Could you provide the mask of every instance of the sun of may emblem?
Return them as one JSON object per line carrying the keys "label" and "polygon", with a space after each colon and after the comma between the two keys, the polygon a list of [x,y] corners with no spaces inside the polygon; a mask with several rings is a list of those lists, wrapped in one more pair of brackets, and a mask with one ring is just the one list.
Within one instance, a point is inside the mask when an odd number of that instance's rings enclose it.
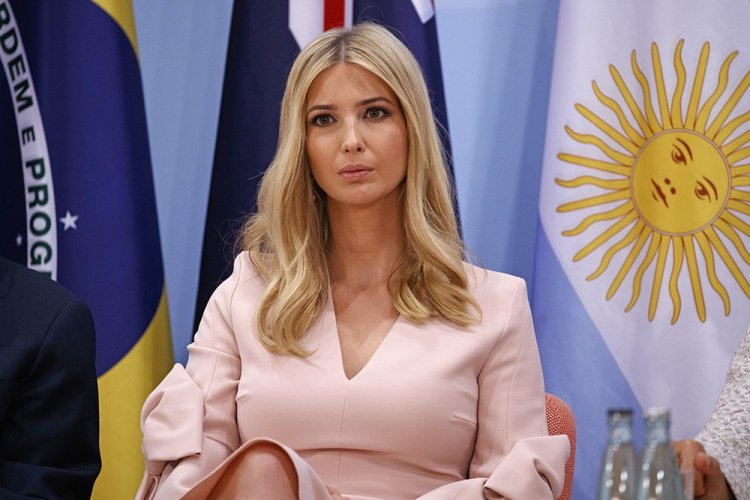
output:
{"label": "sun of may emblem", "polygon": [[[577,262],[601,247],[604,251],[598,268],[586,278],[590,281],[601,277],[620,251],[619,265],[606,294],[607,300],[612,299],[632,270],[632,294],[625,311],[630,311],[642,295],[649,295],[648,321],[654,318],[662,288],[667,287],[673,306],[672,325],[679,319],[682,301],[678,285],[681,273],[687,272],[698,319],[706,321],[704,286],[709,284],[722,300],[726,316],[730,313],[730,295],[717,274],[717,261],[721,260],[746,296],[750,298],[750,285],[745,275],[750,256],[743,240],[750,235],[746,216],[750,214],[750,129],[750,110],[736,109],[750,84],[750,70],[737,86],[728,89],[730,67],[738,52],[732,52],[722,63],[714,89],[706,87],[706,99],[701,99],[709,60],[710,44],[705,42],[698,57],[694,77],[689,80],[683,60],[681,39],[674,52],[675,83],[669,96],[657,44],[651,45],[652,83],[639,67],[634,50],[631,55],[632,72],[639,84],[643,99],[641,106],[615,66],[609,68],[619,95],[615,98],[604,94],[595,81],[591,85],[598,101],[613,113],[619,128],[579,103],[574,107],[599,130],[595,135],[581,134],[566,126],[566,131],[574,141],[596,147],[608,160],[563,153],[557,157],[587,174],[571,179],[555,179],[558,185],[570,189],[593,186],[602,193],[559,205],[558,213],[587,209],[593,214],[584,217],[576,227],[562,232],[565,237],[578,237],[595,223],[604,222],[605,229],[587,242],[572,259]],[[644,284],[644,275],[655,262],[653,278]],[[744,263],[734,258],[740,255]]]}

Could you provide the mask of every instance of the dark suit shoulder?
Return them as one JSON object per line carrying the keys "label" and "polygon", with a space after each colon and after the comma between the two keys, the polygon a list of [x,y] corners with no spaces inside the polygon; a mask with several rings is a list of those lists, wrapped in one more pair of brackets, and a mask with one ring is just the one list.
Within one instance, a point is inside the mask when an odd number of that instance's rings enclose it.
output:
{"label": "dark suit shoulder", "polygon": [[85,309],[84,314],[90,314],[87,307],[76,296],[61,285],[44,275],[4,258],[0,257],[0,317],[4,326],[11,330],[31,332],[43,334],[59,313],[73,302],[77,302],[76,307]]}
{"label": "dark suit shoulder", "polygon": [[0,499],[4,493],[36,498],[89,498],[94,481],[100,469],[98,442],[98,408],[95,360],[95,333],[91,312],[84,302],[60,285],[43,275],[0,257]]}

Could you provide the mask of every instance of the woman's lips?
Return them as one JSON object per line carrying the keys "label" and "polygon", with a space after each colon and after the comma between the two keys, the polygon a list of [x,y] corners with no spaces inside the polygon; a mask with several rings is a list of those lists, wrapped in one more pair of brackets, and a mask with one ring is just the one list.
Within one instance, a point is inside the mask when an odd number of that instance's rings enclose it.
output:
{"label": "woman's lips", "polygon": [[373,169],[364,165],[348,165],[343,168],[339,170],[338,174],[344,178],[351,180],[355,180],[360,179],[367,176]]}

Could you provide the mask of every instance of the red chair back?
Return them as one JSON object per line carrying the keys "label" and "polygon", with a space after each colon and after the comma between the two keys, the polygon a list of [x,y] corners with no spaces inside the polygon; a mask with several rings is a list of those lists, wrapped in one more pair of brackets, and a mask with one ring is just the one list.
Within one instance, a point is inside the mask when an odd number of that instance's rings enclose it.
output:
{"label": "red chair back", "polygon": [[551,394],[545,393],[545,399],[546,415],[549,435],[560,435],[564,434],[568,436],[571,448],[570,455],[565,467],[565,472],[564,485],[560,500],[570,500],[572,492],[572,484],[574,471],[576,444],[576,428],[575,419],[572,411],[568,405],[561,399]]}

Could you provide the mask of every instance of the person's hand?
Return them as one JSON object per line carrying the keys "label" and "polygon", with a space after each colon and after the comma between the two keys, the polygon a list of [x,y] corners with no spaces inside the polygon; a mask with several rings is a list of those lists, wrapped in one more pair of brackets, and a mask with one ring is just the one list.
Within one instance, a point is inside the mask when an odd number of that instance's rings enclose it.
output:
{"label": "person's hand", "polygon": [[675,442],[673,444],[680,470],[692,470],[694,481],[694,493],[695,499],[706,500],[728,500],[733,498],[720,467],[718,460],[707,453],[702,445],[697,441],[689,439]]}

